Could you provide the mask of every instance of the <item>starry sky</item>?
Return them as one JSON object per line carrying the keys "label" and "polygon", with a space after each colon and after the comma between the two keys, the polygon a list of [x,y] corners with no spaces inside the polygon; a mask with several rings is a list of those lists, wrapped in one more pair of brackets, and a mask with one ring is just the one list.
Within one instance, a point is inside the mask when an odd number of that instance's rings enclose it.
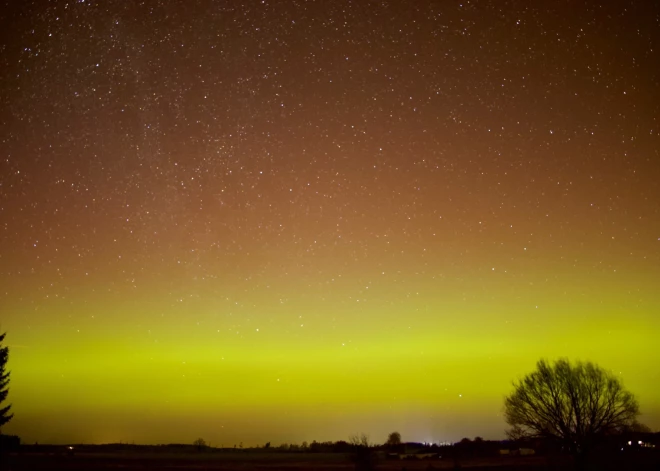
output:
{"label": "starry sky", "polygon": [[659,430],[660,240],[660,68],[660,6],[651,1],[334,1],[88,0],[7,2],[0,8],[2,35],[0,50],[0,331],[7,331],[14,419],[3,431],[42,443],[87,442],[190,443],[199,436],[216,445],[338,440],[362,431],[379,443],[397,429],[405,440],[445,441],[468,437],[504,438],[503,399],[515,379],[531,371],[539,357],[590,360],[617,374],[640,401],[643,423]]}

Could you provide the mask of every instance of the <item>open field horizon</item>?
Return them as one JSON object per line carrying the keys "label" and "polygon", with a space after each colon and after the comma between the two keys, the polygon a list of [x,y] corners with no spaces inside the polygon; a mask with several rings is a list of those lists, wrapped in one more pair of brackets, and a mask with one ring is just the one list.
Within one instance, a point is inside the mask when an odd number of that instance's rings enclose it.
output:
{"label": "open field horizon", "polygon": [[[356,467],[356,457],[350,453],[263,453],[245,452],[223,453],[178,453],[137,451],[133,452],[113,452],[79,453],[69,456],[65,453],[19,454],[11,455],[7,463],[13,471],[52,471],[79,470],[94,471],[120,468],[127,471],[150,469],[155,470],[194,469],[231,471],[245,469],[281,471],[324,470],[358,470],[364,468]],[[431,459],[387,459],[386,454],[379,454],[367,469],[377,469],[385,471],[448,469],[456,469],[457,462],[461,468],[477,471],[549,471],[571,469],[572,461],[569,456],[519,456],[459,457],[443,456]],[[660,462],[660,455],[628,457],[625,461],[616,457],[600,462],[600,471],[622,471],[634,468],[639,471],[655,470]]]}
{"label": "open field horizon", "polygon": [[190,443],[200,437],[217,446],[333,440],[364,432],[376,444],[397,430],[406,442],[453,442],[469,436],[501,440],[522,415],[505,416],[505,399],[515,391],[513,383],[532,372],[540,359],[594,362],[632,394],[624,420],[604,428],[621,430],[635,421],[660,431],[660,119],[660,1],[520,1],[296,0],[14,1],[0,8],[0,214],[0,326],[9,382],[0,385],[1,431],[31,443]]}

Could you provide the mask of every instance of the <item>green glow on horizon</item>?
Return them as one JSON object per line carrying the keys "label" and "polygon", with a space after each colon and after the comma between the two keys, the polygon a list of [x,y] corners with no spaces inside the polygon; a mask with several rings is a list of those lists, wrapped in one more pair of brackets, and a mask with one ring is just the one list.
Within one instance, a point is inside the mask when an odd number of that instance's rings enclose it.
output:
{"label": "green glow on horizon", "polygon": [[[657,373],[650,368],[659,360],[654,344],[660,321],[652,315],[658,305],[639,308],[621,308],[630,305],[625,282],[597,303],[587,295],[593,286],[569,286],[558,283],[520,295],[509,305],[499,283],[485,284],[480,292],[465,301],[463,292],[435,294],[428,279],[406,302],[386,283],[372,289],[359,304],[323,301],[324,291],[292,291],[285,308],[275,306],[268,321],[268,299],[253,298],[253,306],[242,307],[241,319],[260,319],[237,328],[221,303],[207,302],[202,295],[190,307],[153,302],[131,306],[126,302],[105,305],[75,326],[64,322],[21,330],[8,327],[11,340],[12,397],[17,419],[8,429],[32,439],[20,418],[42,414],[51,418],[53,426],[63,423],[71,413],[80,430],[63,435],[62,441],[87,441],[90,436],[107,441],[190,441],[187,433],[205,436],[213,442],[297,440],[338,439],[365,427],[350,416],[365,415],[364,424],[376,441],[390,429],[402,430],[409,439],[427,439],[428,434],[444,433],[435,440],[457,439],[469,433],[501,438],[504,427],[500,414],[503,396],[510,390],[511,381],[531,370],[538,358],[565,356],[574,359],[590,359],[621,374],[625,384],[639,397],[648,424],[656,427],[660,405],[656,387]],[[117,425],[114,434],[101,433],[99,426],[112,418],[132,413],[140,422]],[[262,434],[241,423],[241,417],[249,423],[254,419],[255,415],[273,418]],[[188,433],[163,432],[161,422],[169,416],[178,429],[196,428]],[[283,429],[288,416],[296,416],[301,430],[282,430],[272,425],[279,423]],[[463,422],[463,428],[433,433],[426,430],[441,429],[443,423]],[[341,424],[327,430],[321,425],[336,417],[340,410],[344,415]],[[182,310],[199,321],[187,326],[179,322]],[[414,422],[430,414],[435,422],[420,429]],[[380,424],[378,420],[394,410],[391,424]],[[223,422],[234,423],[233,427],[215,427]],[[648,299],[654,299],[650,286],[646,286]],[[477,420],[485,432],[474,429]],[[316,303],[318,311],[309,308]]]}

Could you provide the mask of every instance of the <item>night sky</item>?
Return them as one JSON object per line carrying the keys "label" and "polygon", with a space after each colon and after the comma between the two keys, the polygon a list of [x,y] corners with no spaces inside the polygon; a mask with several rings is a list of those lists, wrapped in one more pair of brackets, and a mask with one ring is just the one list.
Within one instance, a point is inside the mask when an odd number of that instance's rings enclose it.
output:
{"label": "night sky", "polygon": [[362,431],[381,444],[394,429],[409,441],[457,440],[464,437],[504,438],[503,397],[512,390],[511,382],[532,370],[539,357],[591,360],[616,373],[640,401],[643,423],[660,429],[660,138],[660,6],[655,1],[419,1],[31,1],[6,0],[1,8],[0,94],[0,331],[7,331],[14,419],[2,432],[19,434],[25,442],[84,442],[189,443],[201,436],[215,446],[345,439]]}

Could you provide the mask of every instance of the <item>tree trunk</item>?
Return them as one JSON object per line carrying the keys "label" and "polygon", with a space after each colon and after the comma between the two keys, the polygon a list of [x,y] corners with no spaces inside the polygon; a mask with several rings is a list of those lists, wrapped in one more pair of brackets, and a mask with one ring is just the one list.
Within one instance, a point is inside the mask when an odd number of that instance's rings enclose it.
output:
{"label": "tree trunk", "polygon": [[586,471],[588,467],[588,459],[587,454],[585,450],[579,449],[574,455],[574,466],[576,471]]}

